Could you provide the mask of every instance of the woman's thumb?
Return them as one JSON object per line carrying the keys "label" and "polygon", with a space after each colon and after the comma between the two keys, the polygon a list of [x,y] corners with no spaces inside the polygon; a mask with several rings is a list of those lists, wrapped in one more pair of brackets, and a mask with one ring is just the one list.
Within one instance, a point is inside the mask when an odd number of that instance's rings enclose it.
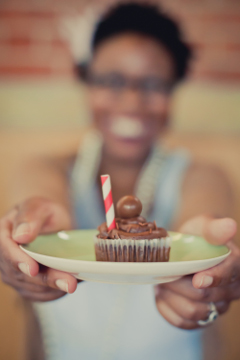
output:
{"label": "woman's thumb", "polygon": [[[61,226],[66,222],[65,216],[63,216],[63,211],[60,211],[60,206],[47,199],[41,198],[32,198],[19,205],[17,208],[18,212],[13,223],[12,236],[13,240],[19,243],[28,243],[34,240],[38,234],[47,230],[50,231],[56,231],[60,230]],[[56,218],[60,218],[58,222]],[[52,218],[55,221],[51,221]]]}

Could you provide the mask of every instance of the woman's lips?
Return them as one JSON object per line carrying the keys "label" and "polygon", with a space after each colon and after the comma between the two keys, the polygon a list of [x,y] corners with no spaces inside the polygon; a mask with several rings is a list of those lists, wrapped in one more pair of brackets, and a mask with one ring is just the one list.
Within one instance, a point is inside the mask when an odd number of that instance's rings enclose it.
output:
{"label": "woman's lips", "polygon": [[111,133],[115,136],[124,140],[137,140],[142,138],[145,134],[145,128],[141,120],[128,117],[124,116],[120,116],[112,119],[110,125],[109,129]]}

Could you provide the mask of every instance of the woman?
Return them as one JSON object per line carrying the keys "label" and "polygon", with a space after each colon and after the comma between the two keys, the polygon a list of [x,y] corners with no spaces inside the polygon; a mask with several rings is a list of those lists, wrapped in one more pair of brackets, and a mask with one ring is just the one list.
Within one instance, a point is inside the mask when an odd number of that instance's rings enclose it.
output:
{"label": "woman", "polygon": [[[2,280],[17,290],[24,297],[37,302],[35,306],[41,326],[47,359],[159,359],[202,359],[201,332],[181,330],[201,328],[201,321],[208,320],[212,302],[219,314],[225,313],[231,301],[239,297],[240,252],[231,240],[236,231],[236,223],[228,217],[231,207],[231,197],[227,182],[219,170],[193,163],[188,154],[181,152],[171,153],[161,148],[157,141],[167,125],[172,89],[185,74],[190,53],[186,45],[182,42],[176,24],[149,5],[125,4],[117,7],[107,14],[97,26],[92,43],[93,54],[85,75],[94,125],[98,132],[90,131],[85,137],[71,170],[71,161],[55,165],[49,162],[35,163],[21,182],[26,200],[2,218],[0,239]],[[228,243],[233,252],[224,263],[212,269],[155,288],[155,306],[152,286],[122,286],[82,282],[77,288],[77,280],[69,274],[51,269],[42,268],[18,248],[17,243],[31,242],[38,234],[70,228],[75,224],[82,228],[96,228],[104,219],[104,214],[99,177],[103,172],[111,175],[114,203],[125,194],[137,194],[143,202],[145,215],[167,228],[205,236],[210,242],[218,244]],[[36,179],[32,190],[31,173]],[[69,198],[69,187],[72,194]],[[67,293],[74,294],[62,297]]]}

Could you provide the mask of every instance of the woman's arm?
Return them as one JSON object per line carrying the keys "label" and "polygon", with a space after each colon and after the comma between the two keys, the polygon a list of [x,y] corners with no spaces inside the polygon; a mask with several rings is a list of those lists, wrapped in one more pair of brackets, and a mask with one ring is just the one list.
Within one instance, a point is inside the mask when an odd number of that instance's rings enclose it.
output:
{"label": "woman's arm", "polygon": [[198,273],[193,276],[187,276],[179,280],[172,283],[160,285],[156,287],[156,301],[157,307],[162,316],[173,325],[185,329],[194,329],[200,327],[197,321],[207,319],[209,312],[209,303],[214,302],[220,314],[226,312],[232,300],[240,298],[240,252],[238,248],[232,240],[236,232],[236,225],[235,221],[227,216],[231,215],[233,208],[232,194],[227,180],[220,170],[206,166],[198,165],[193,165],[188,172],[183,185],[182,204],[177,218],[175,222],[175,229],[181,232],[204,236],[210,242],[214,244],[222,244],[227,243],[233,253],[222,263],[208,270]]}
{"label": "woman's arm", "polygon": [[69,181],[68,177],[74,160],[74,156],[62,157],[49,157],[38,155],[30,155],[15,166],[11,183],[9,184],[8,197],[9,204],[14,205],[33,197],[44,197],[62,204],[66,209],[70,210],[69,193]]}
{"label": "woman's arm", "polygon": [[0,269],[3,282],[13,287],[24,297],[30,300],[37,301],[47,301],[57,299],[65,294],[74,292],[77,286],[77,280],[69,274],[55,270],[43,267],[40,268],[37,262],[32,259],[19,248],[18,244],[29,243],[40,233],[55,232],[64,229],[68,229],[72,227],[72,219],[70,211],[70,204],[68,194],[68,182],[67,175],[70,162],[57,160],[44,160],[38,158],[28,160],[18,166],[18,172],[13,178],[13,184],[9,184],[10,205],[15,205],[0,221]]}
{"label": "woman's arm", "polygon": [[186,174],[182,187],[181,205],[173,225],[174,229],[177,229],[188,220],[196,216],[204,214],[216,218],[220,218],[233,215],[233,210],[234,204],[232,190],[228,179],[223,171],[217,167],[209,165],[194,163],[196,164],[191,165]]}

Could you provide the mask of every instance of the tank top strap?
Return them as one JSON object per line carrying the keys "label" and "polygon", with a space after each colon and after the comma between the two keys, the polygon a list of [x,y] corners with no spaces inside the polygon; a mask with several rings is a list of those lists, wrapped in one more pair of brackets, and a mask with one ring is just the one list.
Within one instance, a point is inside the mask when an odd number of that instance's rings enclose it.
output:
{"label": "tank top strap", "polygon": [[187,170],[191,163],[191,157],[188,151],[181,149],[176,150],[176,151],[169,153],[166,159],[162,165],[161,171],[159,171],[156,184],[154,204],[153,210],[150,216],[150,220],[156,220],[158,225],[170,229],[173,222],[178,212],[181,198],[181,191],[183,180]]}
{"label": "tank top strap", "polygon": [[95,229],[100,224],[105,221],[103,210],[101,206],[101,195],[98,190],[96,180],[101,158],[102,150],[102,137],[98,132],[92,129],[85,136],[84,140],[80,146],[74,166],[70,175],[70,194],[74,211],[76,228],[85,229]]}

